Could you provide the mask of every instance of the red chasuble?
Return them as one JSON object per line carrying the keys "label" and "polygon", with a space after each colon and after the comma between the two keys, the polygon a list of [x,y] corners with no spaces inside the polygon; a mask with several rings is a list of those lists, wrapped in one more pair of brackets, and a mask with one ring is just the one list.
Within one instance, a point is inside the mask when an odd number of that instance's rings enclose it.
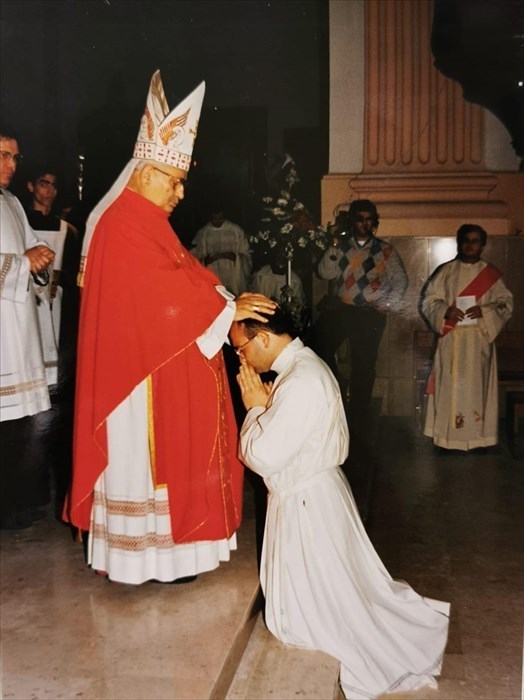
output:
{"label": "red chasuble", "polygon": [[84,282],[80,320],[75,417],[73,482],[66,513],[69,521],[84,531],[89,529],[94,484],[108,464],[106,418],[147,377],[150,389],[150,446],[153,484],[167,484],[173,540],[177,543],[230,538],[240,524],[243,468],[237,458],[237,430],[221,351],[209,361],[204,357],[195,342],[210,326],[225,306],[225,300],[214,288],[220,281],[184,248],[168,223],[168,213],[127,188],[103,214],[94,232]]}

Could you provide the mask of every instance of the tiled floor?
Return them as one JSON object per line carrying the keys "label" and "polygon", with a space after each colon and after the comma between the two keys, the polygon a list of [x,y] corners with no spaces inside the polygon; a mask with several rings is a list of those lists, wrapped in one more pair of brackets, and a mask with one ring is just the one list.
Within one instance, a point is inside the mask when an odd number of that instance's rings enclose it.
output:
{"label": "tiled floor", "polygon": [[[20,533],[2,533],[2,592],[3,698],[23,700],[89,700],[190,699],[218,698],[217,684],[229,660],[231,643],[242,626],[256,590],[256,550],[252,507],[248,507],[246,521],[239,536],[240,548],[233,560],[187,586],[164,586],[150,583],[135,587],[112,584],[97,577],[84,566],[81,548],[72,543],[68,528],[49,518]],[[357,499],[367,513],[367,528],[380,556],[394,577],[406,580],[420,593],[452,602],[450,637],[438,691],[426,690],[404,696],[415,699],[454,700],[520,700],[522,691],[523,552],[524,465],[502,445],[482,453],[436,453],[429,441],[417,435],[408,421],[382,419],[371,454],[356,467],[354,483]],[[329,700],[337,695],[333,685],[334,667],[329,657],[284,648],[257,622],[257,629],[266,647],[248,648],[231,698],[295,698]],[[374,475],[369,489],[365,470]]]}
{"label": "tiled floor", "polygon": [[[458,453],[436,452],[429,440],[419,436],[409,421],[382,419],[366,458],[360,451],[360,462],[348,467],[359,506],[367,515],[367,528],[379,553],[393,577],[407,580],[419,593],[451,602],[450,633],[438,690],[425,689],[407,694],[383,696],[389,700],[518,700],[522,697],[523,607],[524,464],[521,458],[513,457],[504,444],[482,453]],[[342,700],[336,686],[337,667],[327,655],[287,648],[274,639],[259,619],[228,696],[228,700],[277,698],[287,700],[300,697],[304,700]]]}
{"label": "tiled floor", "polygon": [[413,693],[405,697],[455,700],[516,700],[522,697],[524,594],[524,466],[518,442],[513,456],[504,443],[484,451],[464,453],[436,450],[430,442],[413,431],[409,422],[390,419],[379,438],[378,463],[373,482],[367,527],[376,549],[394,578],[406,579],[419,593],[451,602],[450,632],[439,690]]}
{"label": "tiled floor", "polygon": [[246,620],[259,590],[253,513],[247,509],[237,551],[232,553],[231,561],[185,585],[164,585],[151,582],[138,586],[111,583],[86,567],[81,546],[73,542],[68,527],[50,518],[18,533],[1,533],[2,555],[1,623],[2,637],[2,698],[10,700],[197,700],[213,697],[228,675],[228,665],[236,665],[245,645],[239,651],[235,646],[246,626]]}

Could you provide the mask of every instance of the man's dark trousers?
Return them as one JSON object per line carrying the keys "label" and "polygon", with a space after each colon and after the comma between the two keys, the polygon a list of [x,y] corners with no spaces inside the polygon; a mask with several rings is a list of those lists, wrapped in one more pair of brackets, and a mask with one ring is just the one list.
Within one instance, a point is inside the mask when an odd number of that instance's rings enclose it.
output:
{"label": "man's dark trousers", "polygon": [[313,339],[313,347],[316,352],[330,367],[341,384],[341,376],[337,366],[336,353],[345,339],[349,340],[351,369],[350,371],[348,421],[351,430],[355,432],[366,422],[375,378],[375,368],[379,346],[386,324],[386,316],[369,306],[356,306],[343,303],[337,300],[332,300],[332,307],[321,312],[314,326]]}

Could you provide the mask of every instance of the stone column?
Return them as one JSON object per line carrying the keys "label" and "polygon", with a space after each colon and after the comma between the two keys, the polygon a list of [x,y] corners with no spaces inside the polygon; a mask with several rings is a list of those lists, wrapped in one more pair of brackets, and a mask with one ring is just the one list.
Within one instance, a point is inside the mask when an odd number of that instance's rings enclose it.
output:
{"label": "stone column", "polygon": [[[339,174],[332,172],[323,181],[323,218],[332,219],[334,205],[357,198],[370,198],[377,204],[381,215],[380,235],[450,235],[465,221],[475,221],[489,230],[490,234],[506,234],[510,232],[507,203],[493,193],[499,182],[496,175],[486,171],[484,152],[484,109],[465,101],[459,84],[446,78],[434,68],[430,44],[433,0],[354,0],[343,7],[337,1],[329,4],[338,20],[331,25],[331,46],[339,55],[331,59],[331,70],[337,80],[331,79],[332,97],[342,94],[340,82],[344,74],[339,52],[349,50],[342,39],[337,39],[341,20],[353,23],[346,37],[348,43],[352,36],[363,36],[362,46],[357,45],[353,63],[344,66],[348,74],[346,100],[359,99],[355,88],[363,82],[364,101],[362,117],[355,103],[352,108],[353,129],[346,135],[350,146],[346,154],[354,165],[361,161],[361,169]],[[337,147],[331,154],[336,171],[342,173],[343,131],[338,123],[344,116],[335,109],[332,98],[331,137]],[[362,154],[356,153],[355,140],[361,123]],[[362,33],[355,26],[361,15],[363,19]]]}

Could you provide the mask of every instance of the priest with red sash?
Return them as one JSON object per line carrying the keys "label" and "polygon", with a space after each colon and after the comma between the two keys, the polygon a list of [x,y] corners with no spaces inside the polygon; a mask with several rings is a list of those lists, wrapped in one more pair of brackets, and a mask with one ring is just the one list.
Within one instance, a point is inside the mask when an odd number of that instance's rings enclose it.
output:
{"label": "priest with red sash", "polygon": [[221,349],[233,320],[259,316],[258,311],[272,313],[275,304],[262,295],[246,294],[234,299],[215,276],[186,251],[168,223],[168,216],[184,196],[184,183],[190,164],[205,88],[203,82],[170,113],[158,70],[153,76],[132,159],[87,221],[80,280],[83,287],[80,322],[75,416],[73,481],[65,511],[66,519],[88,535],[87,558],[93,569],[115,581],[137,585],[151,579],[161,582],[185,582],[231,558],[242,513],[242,467],[237,458],[237,431]]}
{"label": "priest with red sash", "polygon": [[498,414],[498,387],[495,339],[513,313],[513,296],[501,280],[501,271],[480,259],[488,236],[483,228],[474,224],[464,224],[457,231],[457,257],[437,268],[426,284],[422,302],[422,311],[434,331],[440,335],[427,391],[428,397],[424,434],[432,438],[437,446],[448,449],[468,450],[497,444]]}

